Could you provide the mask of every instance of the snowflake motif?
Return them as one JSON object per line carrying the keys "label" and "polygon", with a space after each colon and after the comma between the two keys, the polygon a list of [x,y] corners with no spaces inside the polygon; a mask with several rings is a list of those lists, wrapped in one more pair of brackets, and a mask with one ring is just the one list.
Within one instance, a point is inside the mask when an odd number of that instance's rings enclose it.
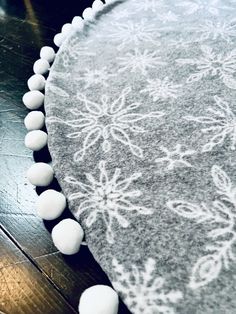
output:
{"label": "snowflake motif", "polygon": [[236,81],[233,76],[236,71],[236,49],[234,49],[230,52],[225,54],[220,53],[219,55],[215,54],[211,48],[205,45],[201,45],[201,50],[203,54],[200,58],[194,59],[177,59],[176,62],[180,65],[191,65],[195,67],[197,71],[189,76],[186,83],[190,83],[198,81],[209,76],[214,77],[218,76],[228,88],[236,89]]}
{"label": "snowflake motif", "polygon": [[142,93],[149,93],[149,96],[153,98],[153,101],[161,100],[165,100],[169,98],[173,98],[175,99],[179,96],[180,92],[181,91],[179,91],[182,86],[182,85],[173,84],[169,79],[170,78],[166,77],[163,79],[148,79],[147,82],[148,84],[146,88],[140,91]]}
{"label": "snowflake motif", "polygon": [[95,56],[96,54],[92,52],[89,51],[89,47],[87,46],[91,41],[87,41],[87,45],[82,46],[80,41],[79,44],[76,38],[72,38],[68,44],[68,47],[69,45],[70,49],[65,50],[64,49],[60,55],[64,67],[68,67],[71,63],[71,60],[74,59],[74,60],[78,59],[82,56]]}
{"label": "snowflake motif", "polygon": [[217,192],[220,196],[219,200],[213,201],[211,206],[208,207],[206,203],[196,204],[181,200],[168,201],[167,205],[172,211],[185,218],[194,220],[198,223],[205,223],[207,227],[212,226],[212,230],[207,232],[207,237],[211,239],[211,243],[206,246],[206,255],[198,259],[192,270],[189,285],[193,290],[208,284],[219,276],[223,266],[227,271],[230,266],[230,262],[236,261],[236,257],[233,252],[233,247],[236,243],[236,187],[233,187],[230,179],[224,171],[218,166],[214,165],[212,168],[211,173],[213,181],[217,189]]}
{"label": "snowflake motif", "polygon": [[121,9],[123,10],[116,10],[113,12],[112,13],[112,18],[115,20],[120,20],[129,18],[133,13],[132,11],[125,9]]}
{"label": "snowflake motif", "polygon": [[189,48],[189,46],[193,44],[193,43],[192,39],[191,41],[186,41],[186,39],[182,37],[180,37],[180,38],[172,40],[170,40],[169,45],[172,47],[177,48],[175,49],[188,50]]}
{"label": "snowflake motif", "polygon": [[209,20],[209,21],[204,22],[206,23],[202,25],[199,25],[196,30],[199,34],[201,32],[200,41],[203,41],[209,39],[215,40],[222,39],[230,43],[232,38],[236,37],[236,25],[235,20],[229,22],[221,21],[223,22],[218,21],[214,22]]}
{"label": "snowflake motif", "polygon": [[219,145],[223,145],[223,144],[227,137],[232,143],[230,147],[231,150],[235,150],[236,146],[236,116],[229,106],[227,102],[215,95],[214,99],[216,103],[216,108],[211,107],[206,110],[210,115],[196,117],[192,116],[187,116],[183,118],[187,120],[200,123],[206,125],[206,127],[200,130],[205,134],[209,134],[210,133],[214,136],[203,146],[202,151],[203,152],[211,151],[215,146]]}
{"label": "snowflake motif", "polygon": [[138,314],[174,314],[175,312],[172,305],[178,302],[183,297],[180,291],[165,289],[165,280],[161,277],[156,277],[155,268],[156,270],[156,263],[154,259],[148,258],[143,268],[132,265],[130,270],[126,271],[123,265],[121,264],[114,258],[112,262],[114,270],[116,275],[117,281],[113,282],[114,287],[124,299],[129,308],[131,308],[133,313]]}
{"label": "snowflake motif", "polygon": [[195,151],[194,150],[190,150],[182,151],[181,149],[181,145],[179,144],[177,144],[174,149],[173,151],[169,151],[166,147],[160,147],[161,151],[167,155],[164,157],[158,158],[154,161],[157,163],[167,163],[167,170],[172,170],[176,167],[180,166],[187,167],[192,167],[192,165],[186,160],[183,158],[187,158],[195,153]]}
{"label": "snowflake motif", "polygon": [[164,65],[167,63],[160,60],[160,57],[157,56],[157,52],[149,52],[148,50],[144,50],[144,52],[142,52],[138,49],[137,48],[132,52],[128,52],[124,57],[120,57],[116,59],[121,62],[119,62],[120,67],[119,72],[121,73],[127,71],[131,71],[132,73],[138,71],[139,71],[144,75],[146,75],[149,68],[155,68],[160,65]]}
{"label": "snowflake motif", "polygon": [[212,15],[217,16],[219,15],[220,10],[225,9],[232,9],[231,7],[227,6],[220,6],[219,3],[221,1],[217,0],[188,0],[184,1],[180,1],[182,2],[176,4],[176,6],[185,9],[184,14],[186,15],[190,15],[200,12],[198,13],[202,12],[205,13],[206,12]]}
{"label": "snowflake motif", "polygon": [[120,50],[124,49],[125,47],[130,45],[133,46],[137,46],[145,42],[152,43],[156,46],[158,44],[156,40],[155,41],[154,36],[159,37],[160,35],[156,30],[154,26],[150,25],[146,20],[142,19],[141,21],[137,22],[128,21],[125,23],[120,23],[116,22],[112,23],[113,28],[112,32],[108,35],[111,39],[113,41],[118,44],[117,49]]}
{"label": "snowflake motif", "polygon": [[137,201],[137,198],[141,196],[141,192],[138,190],[130,190],[130,186],[139,178],[141,177],[141,173],[136,173],[127,178],[123,179],[120,178],[121,170],[117,167],[113,175],[109,180],[105,162],[101,161],[99,164],[100,175],[98,180],[90,173],[86,174],[87,184],[83,183],[71,176],[67,176],[64,180],[68,183],[73,185],[78,188],[78,191],[69,195],[69,201],[73,201],[77,200],[80,202],[75,214],[78,220],[85,211],[89,213],[86,218],[85,223],[88,228],[92,226],[97,220],[99,216],[105,224],[106,228],[106,236],[107,240],[110,244],[114,243],[115,235],[112,227],[114,223],[117,223],[124,228],[128,227],[130,223],[127,219],[129,217],[124,217],[124,213],[135,212],[142,215],[149,215],[153,213],[153,210],[134,204],[133,201]]}
{"label": "snowflake motif", "polygon": [[143,158],[143,150],[132,142],[129,135],[130,132],[135,133],[143,133],[147,131],[137,123],[142,122],[149,118],[159,118],[163,116],[164,112],[157,111],[148,113],[147,114],[135,113],[133,111],[139,108],[141,104],[139,103],[133,103],[126,106],[126,97],[132,89],[128,87],[123,90],[118,98],[112,102],[109,99],[105,94],[101,98],[101,104],[88,100],[86,96],[80,93],[77,94],[77,98],[81,101],[78,107],[80,109],[83,102],[85,111],[80,111],[78,108],[69,110],[74,117],[74,119],[68,120],[63,119],[53,116],[47,118],[47,123],[57,122],[66,124],[74,130],[79,129],[67,135],[68,138],[73,138],[75,139],[84,136],[82,148],[74,154],[74,160],[77,162],[83,159],[88,149],[96,144],[101,139],[103,139],[102,148],[105,154],[111,150],[111,140],[117,141],[130,149],[131,153],[139,158]]}
{"label": "snowflake motif", "polygon": [[115,74],[109,74],[106,67],[104,67],[100,69],[85,69],[79,78],[76,78],[77,81],[81,81],[85,83],[85,84],[84,88],[86,89],[92,87],[90,86],[98,85],[106,87],[109,85],[107,81],[111,80],[109,79],[115,76]]}
{"label": "snowflake motif", "polygon": [[157,15],[157,17],[163,24],[171,22],[177,22],[178,20],[178,15],[177,15],[171,11],[168,11],[168,12],[161,14]]}
{"label": "snowflake motif", "polygon": [[141,2],[136,0],[135,0],[134,5],[135,5],[135,9],[138,11],[152,12],[155,13],[159,12],[161,8],[163,8],[167,7],[163,0],[142,0]]}

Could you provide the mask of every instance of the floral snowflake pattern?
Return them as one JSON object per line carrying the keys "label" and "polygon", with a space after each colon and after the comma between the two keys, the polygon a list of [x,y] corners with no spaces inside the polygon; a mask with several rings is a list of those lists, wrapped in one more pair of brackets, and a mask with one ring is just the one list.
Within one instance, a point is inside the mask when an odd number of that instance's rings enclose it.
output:
{"label": "floral snowflake pattern", "polygon": [[192,116],[183,117],[187,120],[197,122],[202,124],[206,126],[206,127],[200,130],[205,134],[212,134],[211,139],[203,146],[202,151],[203,152],[211,151],[215,146],[219,145],[223,145],[223,144],[227,137],[231,140],[231,144],[230,149],[235,151],[236,145],[236,116],[229,106],[228,103],[217,96],[213,96],[216,103],[216,108],[211,107],[206,110],[210,115],[196,117]]}
{"label": "floral snowflake pattern", "polygon": [[178,1],[176,5],[177,6],[182,8],[183,10],[184,8],[184,14],[186,15],[190,15],[202,12],[204,13],[206,12],[214,16],[218,16],[221,9],[231,9],[231,7],[230,6],[220,5],[220,0],[187,0],[185,1]]}
{"label": "floral snowflake pattern", "polygon": [[[89,100],[84,94],[78,93],[77,98],[80,102],[77,108],[69,110],[70,114],[75,118],[67,120],[52,116],[47,118],[47,123],[63,123],[72,128],[73,132],[67,135],[67,137],[75,139],[83,136],[83,144],[81,149],[74,154],[74,160],[77,162],[83,159],[88,149],[96,144],[101,138],[103,141],[102,148],[105,154],[111,150],[111,140],[117,141],[130,149],[131,153],[139,158],[143,158],[143,150],[132,142],[128,133],[144,133],[146,130],[139,124],[149,118],[154,118],[158,119],[164,115],[164,112],[158,111],[147,113],[133,113],[140,107],[141,103],[133,103],[126,106],[126,96],[130,93],[131,89],[128,87],[123,90],[118,98],[111,102],[105,94],[101,98],[101,104]],[[80,110],[81,106],[81,103],[84,104],[84,111]]]}
{"label": "floral snowflake pattern", "polygon": [[198,259],[192,270],[189,286],[194,289],[204,286],[208,284],[219,276],[223,266],[227,271],[230,267],[230,263],[235,261],[236,257],[233,251],[233,247],[236,243],[236,190],[227,174],[218,166],[214,165],[212,168],[211,173],[213,181],[217,189],[217,194],[219,195],[219,199],[212,202],[211,207],[204,203],[200,204],[196,204],[181,200],[168,201],[167,205],[172,211],[185,218],[194,220],[198,223],[204,223],[208,226],[212,226],[212,230],[208,232],[207,236],[212,242],[206,246],[206,255]]}
{"label": "floral snowflake pattern", "polygon": [[161,10],[168,8],[168,5],[162,0],[144,0],[140,2],[135,1],[134,4],[135,9],[134,12],[140,12],[138,11],[145,12],[150,12],[155,13],[156,18],[162,22],[164,23],[169,22],[175,22],[178,20],[178,16],[176,14],[169,10],[170,11],[165,11],[160,13]]}
{"label": "floral snowflake pattern", "polygon": [[164,24],[170,22],[177,22],[178,20],[178,15],[172,12],[173,11],[170,11],[160,14],[157,15],[158,20],[159,20]]}
{"label": "floral snowflake pattern", "polygon": [[167,3],[166,5],[163,0],[144,0],[140,2],[138,2],[135,0],[134,3],[135,7],[137,10],[138,11],[147,12],[145,11],[156,13],[160,11],[160,8],[165,8],[167,7]]}
{"label": "floral snowflake pattern", "polygon": [[121,264],[114,258],[112,263],[117,279],[113,284],[114,288],[119,292],[132,312],[136,314],[175,314],[173,304],[177,303],[182,298],[182,294],[180,291],[170,290],[165,288],[165,280],[161,277],[156,277],[155,271],[156,267],[155,259],[148,258],[143,268],[132,264],[130,271],[126,271],[123,265]]}
{"label": "floral snowflake pattern", "polygon": [[88,212],[85,222],[87,227],[91,227],[97,220],[100,217],[106,225],[106,236],[107,240],[110,244],[114,243],[115,234],[112,227],[115,222],[125,228],[129,227],[128,214],[131,212],[136,212],[137,214],[146,215],[152,214],[152,210],[142,206],[136,205],[132,202],[137,202],[137,198],[141,196],[141,192],[138,190],[130,190],[130,186],[138,179],[141,177],[141,173],[136,173],[127,178],[121,179],[121,170],[116,167],[114,174],[110,179],[107,171],[105,161],[101,161],[99,164],[100,175],[98,180],[90,173],[86,174],[87,183],[80,182],[72,176],[68,176],[63,180],[79,189],[78,191],[69,195],[68,201],[79,201],[79,205],[75,214],[78,219],[84,212]]}
{"label": "floral snowflake pattern", "polygon": [[116,11],[112,12],[112,15],[113,19],[117,21],[120,20],[129,18],[133,13],[132,11],[125,9],[121,9],[123,10],[114,10]]}
{"label": "floral snowflake pattern", "polygon": [[70,49],[66,50],[63,50],[60,55],[61,60],[62,58],[62,63],[64,67],[68,67],[71,63],[73,59],[75,59],[74,60],[79,58],[82,56],[87,56],[92,57],[96,55],[95,53],[90,51],[88,47],[88,44],[92,41],[88,41],[87,44],[82,46],[80,42],[79,44],[75,38],[72,38],[68,44],[69,44]]}
{"label": "floral snowflake pattern", "polygon": [[136,48],[133,52],[129,52],[123,57],[116,58],[119,62],[120,69],[119,70],[120,73],[128,71],[135,72],[139,71],[140,72],[144,75],[146,75],[148,69],[156,68],[157,66],[164,65],[167,63],[163,61],[161,61],[159,56],[157,56],[157,52],[149,52],[148,50],[144,50],[143,52]]}
{"label": "floral snowflake pattern", "polygon": [[209,39],[215,40],[220,39],[222,39],[229,43],[233,40],[232,39],[236,37],[236,20],[230,21],[231,22],[223,21],[216,21],[208,20],[203,24],[199,25],[196,29],[197,33],[200,33],[200,41],[203,41]]}
{"label": "floral snowflake pattern", "polygon": [[150,97],[152,97],[154,102],[155,101],[160,100],[165,100],[169,98],[173,98],[176,99],[180,94],[180,90],[182,86],[183,85],[177,84],[175,84],[170,81],[168,77],[163,78],[165,79],[148,79],[147,82],[148,84],[146,88],[140,91],[142,93],[148,93]]}
{"label": "floral snowflake pattern", "polygon": [[185,160],[190,156],[192,155],[196,152],[193,150],[188,150],[182,151],[181,149],[181,145],[179,144],[177,144],[174,149],[175,150],[170,151],[165,147],[160,147],[160,150],[167,155],[164,157],[158,158],[154,161],[157,163],[167,163],[167,165],[166,169],[168,170],[172,170],[176,167],[182,166],[183,167],[192,167],[192,166],[188,160]]}
{"label": "floral snowflake pattern", "polygon": [[213,51],[211,47],[205,45],[201,45],[201,50],[203,54],[201,57],[194,59],[177,59],[176,62],[180,65],[190,65],[196,68],[196,72],[190,75],[187,80],[187,83],[190,83],[198,81],[209,76],[212,77],[219,77],[227,87],[232,89],[236,89],[236,81],[234,77],[234,73],[236,72],[236,49],[234,49],[230,52],[224,54],[222,53],[217,54]]}
{"label": "floral snowflake pattern", "polygon": [[117,49],[120,50],[124,49],[125,46],[130,45],[138,46],[146,42],[153,43],[155,46],[159,44],[158,43],[155,39],[155,38],[160,36],[160,34],[156,31],[155,27],[148,23],[143,19],[140,21],[136,22],[130,21],[126,21],[126,23],[120,23],[116,22],[112,23],[112,30],[109,34],[109,36],[113,42],[114,41],[117,45]]}
{"label": "floral snowflake pattern", "polygon": [[76,78],[77,81],[81,81],[85,83],[84,87],[85,89],[98,85],[107,87],[108,86],[108,82],[111,78],[115,76],[115,74],[111,74],[108,72],[106,67],[104,67],[100,69],[87,69],[83,70],[83,73],[79,76],[81,77]]}

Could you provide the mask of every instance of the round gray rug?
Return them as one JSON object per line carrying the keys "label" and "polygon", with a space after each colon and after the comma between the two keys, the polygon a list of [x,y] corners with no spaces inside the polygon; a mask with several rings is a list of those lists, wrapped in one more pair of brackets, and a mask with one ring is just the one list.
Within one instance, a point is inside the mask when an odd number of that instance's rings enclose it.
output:
{"label": "round gray rug", "polygon": [[155,314],[159,313],[204,314],[234,314],[236,310],[236,163],[235,155],[236,141],[236,109],[235,105],[236,87],[236,1],[205,0],[147,0],[141,1],[127,0],[114,2],[91,23],[87,23],[83,31],[73,33],[61,47],[51,70],[46,87],[46,108],[49,145],[57,178],[69,202],[70,209],[83,227],[89,248],[132,313]]}

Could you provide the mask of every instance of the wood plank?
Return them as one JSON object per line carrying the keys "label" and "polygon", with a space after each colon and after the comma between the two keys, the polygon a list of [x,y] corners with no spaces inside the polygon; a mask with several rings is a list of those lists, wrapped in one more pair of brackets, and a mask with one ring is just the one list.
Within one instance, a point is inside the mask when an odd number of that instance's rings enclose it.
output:
{"label": "wood plank", "polygon": [[51,253],[57,251],[52,242],[50,234],[45,227],[42,220],[34,216],[26,215],[23,216],[19,215],[0,215],[1,224],[4,228],[12,237],[18,244],[22,251],[23,251],[32,258],[43,255]]}
{"label": "wood plank", "polygon": [[[74,307],[78,305],[81,294],[84,290],[94,285],[98,284],[111,285],[109,280],[98,264],[94,259],[91,253],[86,246],[82,246],[80,250],[76,255],[70,256],[64,256],[58,252],[44,256],[39,257],[35,259],[36,262],[39,266],[53,281],[58,288]],[[131,314],[120,299],[119,314]]]}
{"label": "wood plank", "polygon": [[16,246],[12,245],[12,242],[0,228],[0,269],[11,265],[13,264],[20,263],[27,260],[27,259],[22,253]]}
{"label": "wood plank", "polygon": [[2,268],[0,271],[0,310],[6,313],[15,314],[55,314],[55,313],[59,314],[76,313],[76,312],[53,287],[51,283],[43,276],[41,272],[34,267],[31,262],[26,261],[21,263]]}
{"label": "wood plank", "polygon": [[35,313],[76,313],[73,309],[60,293],[55,288],[55,287],[42,272],[40,272],[36,265],[32,263],[8,237],[1,229],[0,232],[0,311],[11,314],[18,313],[30,314]]}

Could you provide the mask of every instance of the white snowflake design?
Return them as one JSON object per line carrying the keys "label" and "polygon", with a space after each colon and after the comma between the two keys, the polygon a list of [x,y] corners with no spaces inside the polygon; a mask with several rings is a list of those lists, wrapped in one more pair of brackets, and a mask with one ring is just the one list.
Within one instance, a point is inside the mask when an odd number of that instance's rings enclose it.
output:
{"label": "white snowflake design", "polygon": [[222,53],[217,54],[213,51],[211,47],[202,44],[201,49],[203,55],[198,58],[192,59],[177,59],[176,62],[180,65],[190,65],[196,68],[196,72],[190,75],[187,79],[187,83],[190,83],[198,81],[209,76],[212,77],[219,77],[227,87],[232,89],[236,89],[236,81],[233,75],[235,74],[236,70],[236,49],[234,49],[230,52],[224,54]]}
{"label": "white snowflake design", "polygon": [[189,46],[193,44],[193,43],[192,39],[191,41],[187,41],[186,38],[182,37],[178,37],[180,38],[170,40],[169,45],[170,46],[176,48],[176,49],[187,50],[189,49]]}
{"label": "white snowflake design", "polygon": [[229,43],[233,40],[231,39],[236,37],[236,20],[233,20],[229,22],[225,21],[213,21],[209,20],[202,24],[198,26],[200,27],[195,28],[196,32],[201,34],[200,37],[200,41],[203,41],[209,39],[215,40],[222,39]]}
{"label": "white snowflake design", "polygon": [[166,12],[161,14],[157,14],[157,16],[158,20],[159,20],[164,24],[170,22],[177,22],[178,20],[178,15],[177,15],[171,11]]}
{"label": "white snowflake design", "polygon": [[214,98],[216,104],[215,108],[211,107],[205,110],[210,114],[203,116],[196,117],[192,116],[185,116],[184,119],[200,123],[206,126],[200,130],[205,134],[211,134],[212,136],[208,142],[203,146],[202,151],[203,152],[211,151],[215,146],[219,145],[223,145],[227,137],[231,142],[230,150],[235,150],[236,146],[236,116],[234,112],[230,108],[228,103],[219,97],[215,95]]}
{"label": "white snowflake design", "polygon": [[160,36],[160,35],[156,30],[154,26],[153,26],[145,20],[143,18],[142,20],[137,22],[129,21],[129,20],[124,23],[120,23],[116,22],[112,23],[112,31],[108,34],[109,38],[117,44],[117,49],[120,50],[124,49],[124,47],[130,45],[135,47],[144,43],[145,42],[152,43],[156,46],[159,44],[155,38]]}
{"label": "white snowflake design", "polygon": [[233,187],[230,179],[224,171],[219,166],[215,165],[212,168],[211,173],[213,181],[217,189],[217,194],[220,195],[218,200],[214,200],[210,207],[206,203],[196,204],[182,200],[169,201],[167,205],[172,211],[185,218],[194,220],[198,223],[205,223],[208,227],[212,225],[212,230],[208,231],[207,235],[211,242],[206,247],[207,254],[198,259],[192,270],[189,285],[193,290],[208,284],[219,276],[223,266],[227,271],[230,267],[230,263],[236,260],[236,256],[233,252],[233,247],[236,243],[236,187]]}
{"label": "white snowflake design", "polygon": [[149,72],[146,70],[155,68],[158,66],[162,65],[166,65],[166,62],[160,60],[160,57],[158,56],[156,51],[152,52],[150,52],[145,49],[142,53],[137,47],[135,50],[131,52],[127,52],[124,57],[118,57],[117,59],[119,63],[120,68],[119,71],[120,73],[128,71],[135,72],[140,72],[144,75],[145,75]]}
{"label": "white snowflake design", "polygon": [[177,7],[180,7],[184,9],[185,10],[184,13],[186,15],[191,15],[197,13],[203,12],[204,13],[206,12],[212,15],[217,16],[219,15],[220,10],[224,9],[228,10],[233,8],[232,7],[223,5],[220,5],[220,1],[218,0],[188,0],[184,1],[181,1],[176,4]]}
{"label": "white snowflake design", "polygon": [[160,150],[167,156],[159,158],[158,158],[154,161],[157,163],[167,163],[166,169],[168,170],[172,170],[176,167],[192,167],[191,163],[187,160],[186,159],[190,157],[192,155],[196,153],[194,150],[182,150],[180,144],[177,144],[174,149],[173,151],[169,150],[165,147],[160,147]]}
{"label": "white snowflake design", "polygon": [[130,186],[141,177],[141,173],[135,173],[127,178],[121,178],[121,169],[116,168],[113,175],[110,179],[106,168],[105,161],[100,161],[99,166],[100,175],[98,180],[90,173],[86,174],[87,183],[80,182],[72,176],[67,176],[64,180],[68,183],[73,185],[79,190],[74,193],[70,194],[68,200],[72,202],[79,201],[79,205],[76,210],[75,216],[79,219],[84,212],[88,212],[88,216],[86,218],[85,223],[88,228],[92,226],[100,217],[103,221],[106,227],[106,236],[107,240],[110,244],[114,243],[115,236],[112,226],[113,228],[114,223],[118,223],[121,227],[126,228],[129,226],[128,215],[131,211],[137,213],[135,214],[148,215],[153,214],[153,210],[145,207],[134,204],[141,195],[141,191],[137,190],[130,190]]}
{"label": "white snowflake design", "polygon": [[167,98],[172,98],[176,99],[180,94],[180,90],[182,86],[183,85],[177,84],[172,83],[167,76],[163,79],[148,79],[147,82],[148,84],[146,88],[140,91],[142,93],[148,93],[151,98],[152,96],[153,100],[153,101],[164,100],[169,99]]}
{"label": "white snowflake design", "polygon": [[[143,150],[132,142],[129,133],[143,133],[147,131],[139,124],[150,118],[158,119],[164,115],[164,112],[158,111],[147,113],[135,113],[134,111],[140,107],[141,103],[133,103],[126,106],[126,96],[131,92],[131,88],[129,87],[123,90],[118,98],[112,101],[105,95],[101,96],[101,104],[89,100],[84,94],[78,93],[77,98],[80,102],[77,108],[69,110],[70,114],[75,118],[69,120],[63,119],[53,116],[47,118],[47,123],[63,123],[72,128],[73,132],[67,135],[68,138],[78,138],[83,137],[83,144],[81,149],[74,154],[74,160],[77,162],[83,159],[88,149],[96,144],[99,140],[103,139],[102,149],[105,154],[111,150],[111,139],[129,148],[132,154],[140,158],[143,158]],[[81,103],[84,104],[84,110],[81,110]]]}
{"label": "white snowflake design", "polygon": [[69,49],[65,50],[62,51],[60,55],[64,67],[68,67],[71,63],[71,59],[78,59],[82,56],[87,56],[92,57],[96,55],[95,53],[90,51],[88,46],[91,42],[91,40],[86,42],[88,43],[87,44],[82,46],[80,41],[79,44],[76,38],[72,38],[68,44]]}
{"label": "white snowflake design", "polygon": [[163,0],[145,0],[139,1],[135,0],[134,2],[135,10],[144,12],[143,11],[147,12],[159,13],[160,9],[168,7],[167,6]]}
{"label": "white snowflake design", "polygon": [[90,86],[98,85],[106,87],[110,84],[108,83],[111,78],[115,76],[115,74],[110,74],[107,69],[108,68],[104,67],[100,69],[88,69],[83,70],[83,73],[77,78],[76,79],[77,81],[81,81],[85,83],[84,88],[86,89],[92,87]]}
{"label": "white snowflake design", "polygon": [[152,258],[148,258],[143,267],[139,267],[133,264],[127,272],[123,265],[114,258],[112,264],[116,277],[116,281],[113,281],[113,286],[120,294],[133,313],[138,314],[175,314],[173,304],[177,303],[183,297],[181,292],[165,288],[165,281],[163,277],[156,277],[155,271],[156,269],[156,261]]}
{"label": "white snowflake design", "polygon": [[170,11],[165,11],[160,13],[161,10],[168,8],[168,5],[162,0],[147,0],[137,1],[135,0],[134,5],[135,9],[134,12],[150,12],[155,13],[155,17],[159,20],[165,24],[167,22],[175,22],[178,20],[178,16],[176,14],[169,10]]}
{"label": "white snowflake design", "polygon": [[112,18],[117,21],[120,20],[129,18],[130,16],[134,14],[132,11],[126,9],[122,9],[120,10],[116,10],[113,12],[112,13]]}

